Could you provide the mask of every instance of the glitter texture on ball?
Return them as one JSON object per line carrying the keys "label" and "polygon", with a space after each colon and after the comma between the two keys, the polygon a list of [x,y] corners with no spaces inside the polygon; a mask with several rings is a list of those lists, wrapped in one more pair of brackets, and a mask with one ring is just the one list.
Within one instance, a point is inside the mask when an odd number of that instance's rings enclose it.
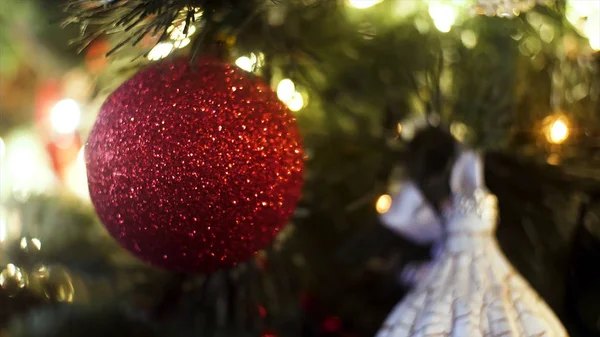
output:
{"label": "glitter texture on ball", "polygon": [[89,137],[85,152],[90,194],[99,217],[110,233],[124,247],[138,257],[153,265],[180,272],[208,272],[233,266],[252,257],[255,252],[266,247],[289,219],[300,197],[303,171],[302,145],[295,119],[268,85],[239,69],[212,58],[201,58],[190,63],[186,57],[156,63],[142,70],[116,90],[105,102]]}

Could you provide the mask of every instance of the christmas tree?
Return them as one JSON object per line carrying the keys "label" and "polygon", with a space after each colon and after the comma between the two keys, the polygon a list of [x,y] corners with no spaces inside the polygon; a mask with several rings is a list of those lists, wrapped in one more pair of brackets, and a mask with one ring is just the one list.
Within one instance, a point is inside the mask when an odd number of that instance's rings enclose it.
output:
{"label": "christmas tree", "polygon": [[1,7],[0,71],[2,122],[0,126],[0,336],[373,336],[411,287],[402,281],[431,256],[431,245],[410,241],[382,226],[381,216],[389,212],[393,196],[411,180],[437,215],[450,193],[450,175],[458,156],[457,143],[484,153],[485,183],[499,201],[498,242],[509,260],[554,311],[571,336],[600,336],[600,151],[600,0],[73,0],[60,2],[7,0]]}

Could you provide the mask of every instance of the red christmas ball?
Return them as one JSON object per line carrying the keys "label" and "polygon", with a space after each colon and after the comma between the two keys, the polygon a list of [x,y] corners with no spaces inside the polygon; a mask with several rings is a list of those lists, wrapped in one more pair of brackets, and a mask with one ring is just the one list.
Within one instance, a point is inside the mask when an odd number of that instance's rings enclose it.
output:
{"label": "red christmas ball", "polygon": [[111,234],[130,252],[153,265],[180,272],[209,272],[247,260],[259,250],[267,247],[278,231],[289,219],[300,197],[303,168],[301,138],[294,118],[268,85],[235,67],[212,58],[202,58],[191,64],[186,57],[154,64],[142,70],[116,90],[105,102],[89,137],[85,151],[90,195],[99,217]]}

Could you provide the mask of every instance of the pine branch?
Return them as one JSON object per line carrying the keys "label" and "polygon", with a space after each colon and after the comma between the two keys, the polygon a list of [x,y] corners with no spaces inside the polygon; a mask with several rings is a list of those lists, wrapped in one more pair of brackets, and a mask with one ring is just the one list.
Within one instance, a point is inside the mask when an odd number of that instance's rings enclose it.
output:
{"label": "pine branch", "polygon": [[135,46],[145,37],[155,37],[160,34],[156,43],[166,39],[168,28],[179,25],[183,25],[183,34],[187,35],[192,24],[196,22],[198,16],[203,19],[201,8],[214,9],[230,5],[232,1],[204,0],[115,0],[111,1],[71,0],[65,9],[69,17],[64,21],[64,25],[75,23],[80,24],[82,35],[78,38],[72,41],[83,49],[99,36],[116,34],[123,35],[119,43],[108,53],[111,54],[128,44]]}

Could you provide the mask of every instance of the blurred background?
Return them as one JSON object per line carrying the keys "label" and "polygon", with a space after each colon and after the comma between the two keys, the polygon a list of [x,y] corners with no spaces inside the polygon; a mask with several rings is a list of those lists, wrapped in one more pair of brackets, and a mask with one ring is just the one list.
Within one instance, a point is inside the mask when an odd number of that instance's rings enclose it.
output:
{"label": "blurred background", "polygon": [[[407,265],[428,259],[430,249],[396,236],[380,225],[377,215],[390,209],[391,195],[412,172],[432,173],[423,179],[433,178],[439,170],[427,157],[437,146],[435,132],[418,145],[422,155],[409,157],[406,145],[424,129],[438,126],[463,143],[486,151],[486,182],[500,201],[499,241],[508,258],[557,313],[572,336],[600,336],[600,40],[600,0],[517,1],[369,0],[210,2],[198,11],[197,20],[184,31],[184,21],[172,21],[166,37],[144,35],[136,46],[126,43],[118,52],[106,55],[129,35],[122,29],[107,35],[107,27],[95,22],[84,31],[86,8],[98,6],[99,1],[41,1],[2,0],[0,11],[0,336],[163,336],[371,336],[407,290],[400,280]],[[238,268],[209,275],[178,275],[146,265],[118,246],[100,223],[90,202],[83,154],[85,142],[105,97],[145,64],[175,55],[204,50],[203,36],[222,42],[232,64],[266,79],[298,119],[306,148],[306,180],[302,200],[290,224],[278,235],[272,246]]]}

